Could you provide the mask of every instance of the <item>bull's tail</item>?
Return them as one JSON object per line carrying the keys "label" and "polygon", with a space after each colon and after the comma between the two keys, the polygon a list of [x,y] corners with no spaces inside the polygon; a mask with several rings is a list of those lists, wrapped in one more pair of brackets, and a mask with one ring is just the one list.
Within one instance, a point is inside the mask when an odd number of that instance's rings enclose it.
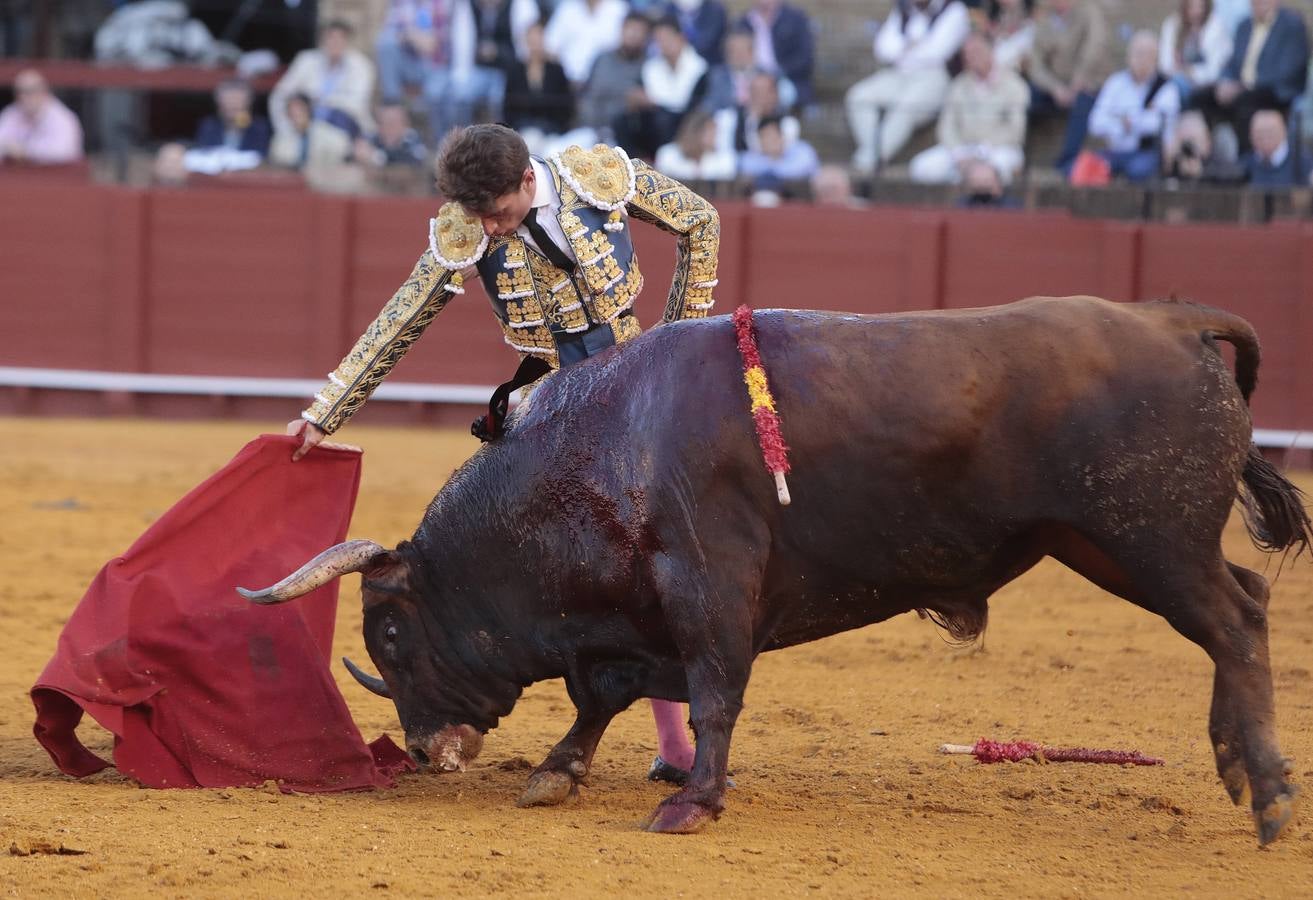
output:
{"label": "bull's tail", "polygon": [[1174,319],[1187,329],[1197,330],[1203,343],[1217,351],[1216,340],[1226,341],[1234,347],[1236,356],[1235,379],[1244,400],[1248,404],[1257,384],[1257,378],[1261,355],[1259,342],[1256,333],[1248,321],[1234,314],[1203,305],[1181,300],[1172,299],[1158,302],[1171,309]]}
{"label": "bull's tail", "polygon": [[1313,526],[1303,502],[1303,493],[1262,456],[1257,447],[1251,443],[1243,470],[1241,496],[1246,526],[1252,539],[1257,546],[1268,551],[1281,551],[1296,547],[1296,555],[1308,549],[1313,541]]}
{"label": "bull's tail", "polygon": [[[1303,493],[1262,456],[1257,447],[1251,442],[1241,476],[1241,498],[1246,526],[1253,542],[1262,549],[1272,552],[1297,548],[1297,555],[1308,549],[1313,541],[1313,526],[1303,502]],[[1236,353],[1235,380],[1247,405],[1256,386],[1261,354],[1257,336],[1250,324],[1241,317],[1216,309],[1177,301],[1173,304],[1190,315],[1190,326],[1199,327],[1202,341],[1213,347],[1218,339],[1232,344]]]}

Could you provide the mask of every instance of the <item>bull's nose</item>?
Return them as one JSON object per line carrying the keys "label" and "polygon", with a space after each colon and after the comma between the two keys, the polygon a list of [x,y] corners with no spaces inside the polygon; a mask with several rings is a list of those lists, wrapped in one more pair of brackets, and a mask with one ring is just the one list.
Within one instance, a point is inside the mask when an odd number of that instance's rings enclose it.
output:
{"label": "bull's nose", "polygon": [[420,766],[429,766],[430,760],[426,752],[420,747],[416,745],[408,748],[408,753],[414,762]]}

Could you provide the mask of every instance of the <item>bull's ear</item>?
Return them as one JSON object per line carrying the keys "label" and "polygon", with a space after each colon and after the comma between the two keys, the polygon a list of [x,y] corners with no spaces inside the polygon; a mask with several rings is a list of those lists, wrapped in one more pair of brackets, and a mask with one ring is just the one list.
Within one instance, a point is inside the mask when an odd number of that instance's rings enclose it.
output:
{"label": "bull's ear", "polygon": [[395,551],[389,551],[374,542],[366,540],[357,540],[339,544],[321,553],[298,570],[270,587],[257,591],[237,588],[238,593],[247,599],[260,604],[272,604],[284,602],[306,594],[347,573],[362,571],[384,565],[384,559],[395,555]]}
{"label": "bull's ear", "polygon": [[368,564],[360,569],[362,576],[362,597],[366,606],[370,605],[370,595],[377,595],[379,600],[390,597],[410,596],[410,568],[405,556],[397,550],[391,550],[377,555],[369,560]]}

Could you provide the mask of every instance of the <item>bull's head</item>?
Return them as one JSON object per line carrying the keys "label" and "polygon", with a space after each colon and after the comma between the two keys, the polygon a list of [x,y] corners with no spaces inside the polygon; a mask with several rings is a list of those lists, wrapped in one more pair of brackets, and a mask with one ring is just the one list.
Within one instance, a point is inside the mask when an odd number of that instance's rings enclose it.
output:
{"label": "bull's head", "polygon": [[359,572],[363,575],[362,592],[364,611],[363,632],[368,653],[383,677],[369,676],[348,660],[344,660],[348,670],[362,685],[374,693],[394,701],[406,738],[407,751],[418,764],[446,771],[463,771],[481,750],[485,729],[467,723],[472,717],[452,703],[450,686],[444,684],[449,673],[441,670],[426,628],[419,594],[412,585],[410,566],[402,554],[366,540],[355,540],[328,549],[273,586],[255,592],[238,587],[240,595],[258,604],[277,604],[300,597],[345,574]]}

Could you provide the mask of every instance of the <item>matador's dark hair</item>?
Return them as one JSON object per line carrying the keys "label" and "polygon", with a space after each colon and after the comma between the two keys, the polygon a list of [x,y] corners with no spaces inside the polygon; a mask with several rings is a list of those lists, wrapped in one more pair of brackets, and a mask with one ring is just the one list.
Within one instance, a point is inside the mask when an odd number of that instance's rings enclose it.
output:
{"label": "matador's dark hair", "polygon": [[452,131],[442,143],[437,162],[437,184],[440,193],[448,199],[459,203],[471,213],[479,214],[489,212],[496,199],[517,189],[530,162],[529,151],[522,137],[510,128],[495,124],[479,124]]}

